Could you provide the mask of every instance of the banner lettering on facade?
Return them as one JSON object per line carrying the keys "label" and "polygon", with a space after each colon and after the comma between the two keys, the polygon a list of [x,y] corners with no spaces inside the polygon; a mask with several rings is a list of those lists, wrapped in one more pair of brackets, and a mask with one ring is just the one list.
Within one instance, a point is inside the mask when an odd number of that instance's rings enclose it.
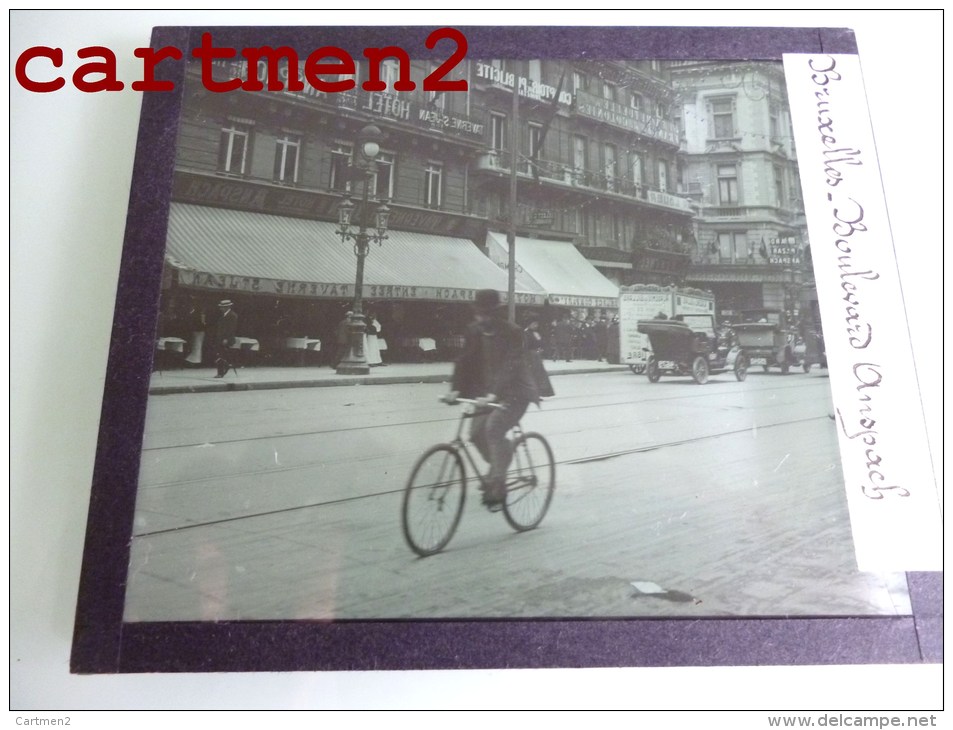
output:
{"label": "banner lettering on facade", "polygon": [[[330,299],[351,299],[354,295],[354,283],[309,282],[271,279],[179,270],[179,284],[184,287],[229,292]],[[476,289],[401,285],[364,284],[361,295],[368,300],[387,300],[461,302],[473,302]],[[543,294],[516,292],[516,304],[539,305],[544,303]]]}

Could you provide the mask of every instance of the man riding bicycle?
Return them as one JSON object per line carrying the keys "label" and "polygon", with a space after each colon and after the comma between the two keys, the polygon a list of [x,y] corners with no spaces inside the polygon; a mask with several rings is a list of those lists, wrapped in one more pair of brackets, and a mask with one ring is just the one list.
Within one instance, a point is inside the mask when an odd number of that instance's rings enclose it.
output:
{"label": "man riding bicycle", "polygon": [[471,398],[483,403],[493,402],[501,404],[502,408],[479,408],[471,422],[470,437],[480,454],[491,464],[482,501],[488,506],[498,508],[505,499],[505,477],[512,456],[511,443],[506,437],[507,432],[518,423],[530,403],[539,401],[540,394],[530,366],[529,358],[525,356],[523,330],[505,319],[499,293],[494,290],[480,290],[475,294],[474,311],[475,321],[467,327],[463,351],[455,365],[452,380],[452,391],[443,398],[451,404],[459,397]]}

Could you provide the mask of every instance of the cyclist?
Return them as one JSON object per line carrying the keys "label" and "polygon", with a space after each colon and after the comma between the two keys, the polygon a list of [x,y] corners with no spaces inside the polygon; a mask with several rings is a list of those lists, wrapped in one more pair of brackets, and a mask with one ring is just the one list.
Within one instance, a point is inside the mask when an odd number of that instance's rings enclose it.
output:
{"label": "cyclist", "polygon": [[505,498],[505,477],[512,455],[511,443],[506,437],[507,432],[518,423],[530,403],[539,401],[540,394],[533,376],[528,358],[524,356],[524,336],[521,328],[506,320],[499,293],[495,290],[481,290],[475,293],[474,320],[466,329],[464,348],[454,367],[451,392],[442,399],[451,405],[459,397],[472,398],[482,403],[493,402],[501,404],[502,408],[478,408],[471,423],[470,438],[481,455],[490,465],[482,502],[492,509],[499,509]]}

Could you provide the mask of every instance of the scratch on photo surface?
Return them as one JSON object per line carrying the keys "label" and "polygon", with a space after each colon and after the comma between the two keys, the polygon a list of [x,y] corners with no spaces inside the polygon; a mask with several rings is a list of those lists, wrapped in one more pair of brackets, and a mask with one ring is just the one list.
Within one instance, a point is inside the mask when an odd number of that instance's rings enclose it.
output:
{"label": "scratch on photo surface", "polygon": [[788,458],[790,455],[788,452],[782,459],[773,471],[777,473],[778,470]]}

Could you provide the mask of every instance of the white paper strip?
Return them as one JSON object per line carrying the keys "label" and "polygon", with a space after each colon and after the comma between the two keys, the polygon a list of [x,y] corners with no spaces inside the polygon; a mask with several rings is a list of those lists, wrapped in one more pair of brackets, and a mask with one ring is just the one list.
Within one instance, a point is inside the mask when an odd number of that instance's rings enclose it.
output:
{"label": "white paper strip", "polygon": [[[932,466],[891,235],[858,56],[851,55],[793,54],[783,56],[788,91],[835,410],[831,426],[839,440],[858,567],[864,571],[930,571],[942,569],[942,539],[939,497]],[[916,246],[900,232],[899,245]]]}

